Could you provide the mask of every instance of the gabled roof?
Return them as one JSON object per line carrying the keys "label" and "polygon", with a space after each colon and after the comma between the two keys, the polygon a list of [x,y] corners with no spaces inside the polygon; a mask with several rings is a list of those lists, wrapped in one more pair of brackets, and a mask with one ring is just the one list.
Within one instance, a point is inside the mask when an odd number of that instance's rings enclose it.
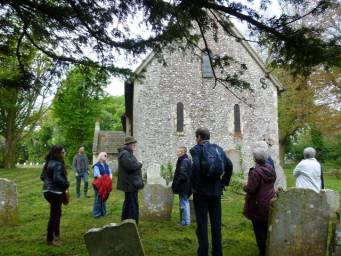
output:
{"label": "gabled roof", "polygon": [[[250,45],[247,41],[243,40],[240,40],[239,42],[249,54],[252,58],[266,75],[266,76],[273,84],[277,89],[279,91],[283,91],[283,87],[279,80],[268,71],[264,63],[260,57],[257,53]],[[149,64],[154,58],[155,54],[152,50],[142,62],[135,70],[135,74],[140,74]],[[231,31],[236,37],[244,39],[244,37],[234,25],[233,23],[229,21]]]}

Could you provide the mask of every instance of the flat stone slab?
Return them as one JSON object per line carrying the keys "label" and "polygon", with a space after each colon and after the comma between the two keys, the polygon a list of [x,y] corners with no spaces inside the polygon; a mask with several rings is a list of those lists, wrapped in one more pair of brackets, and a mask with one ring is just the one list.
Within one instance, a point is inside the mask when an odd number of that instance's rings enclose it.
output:
{"label": "flat stone slab", "polygon": [[321,193],[317,193],[312,190],[306,189],[291,189],[287,191],[280,191],[277,198],[272,202],[270,210],[269,224],[267,246],[267,255],[286,256],[325,256],[327,251],[328,226],[329,220],[329,207],[326,196]]}
{"label": "flat stone slab", "polygon": [[120,224],[112,223],[101,228],[94,228],[89,230],[84,236],[85,241],[88,252],[90,256],[144,256],[144,250],[140,238],[136,224],[134,220],[129,219],[124,221]]}
{"label": "flat stone slab", "polygon": [[0,178],[0,225],[5,224],[13,224],[17,222],[18,220],[18,195],[15,182],[8,180],[9,179]]}
{"label": "flat stone slab", "polygon": [[171,217],[173,202],[174,195],[172,192],[171,188],[160,184],[148,184],[143,188],[142,199],[142,203],[140,209],[141,219],[146,220],[156,221],[161,220],[169,220]]}

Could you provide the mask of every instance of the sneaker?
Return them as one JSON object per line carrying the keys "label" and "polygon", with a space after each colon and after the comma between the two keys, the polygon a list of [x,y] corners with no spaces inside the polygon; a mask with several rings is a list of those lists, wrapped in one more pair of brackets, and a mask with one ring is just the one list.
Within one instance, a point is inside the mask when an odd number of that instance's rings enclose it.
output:
{"label": "sneaker", "polygon": [[60,242],[52,241],[47,241],[47,244],[48,246],[59,247],[61,246],[61,243]]}
{"label": "sneaker", "polygon": [[190,224],[188,224],[178,223],[177,226],[180,227],[190,226]]}

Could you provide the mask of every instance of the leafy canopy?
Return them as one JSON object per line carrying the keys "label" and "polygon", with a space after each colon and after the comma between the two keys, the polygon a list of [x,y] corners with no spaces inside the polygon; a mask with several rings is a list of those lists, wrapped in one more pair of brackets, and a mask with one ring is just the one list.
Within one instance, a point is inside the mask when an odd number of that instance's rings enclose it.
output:
{"label": "leafy canopy", "polygon": [[[218,33],[217,27],[222,26],[225,31],[236,37],[231,32],[231,23],[227,20],[232,17],[248,24],[252,38],[256,38],[256,42],[260,45],[272,45],[272,58],[270,62],[272,66],[288,68],[292,73],[307,75],[316,65],[335,66],[340,66],[340,37],[336,36],[324,37],[320,27],[313,24],[306,26],[297,26],[297,22],[306,16],[312,16],[317,19],[329,9],[336,8],[339,4],[337,0],[325,0],[315,1],[313,6],[303,14],[298,15],[285,12],[278,16],[272,15],[268,9],[273,1],[269,0],[261,0],[259,8],[251,8],[237,1],[221,0],[172,0],[168,1],[158,0],[96,0],[92,1],[76,0],[53,1],[25,0],[9,0],[0,2],[1,11],[0,26],[0,51],[6,51],[5,36],[13,30],[13,17],[20,21],[22,36],[28,40],[32,45],[48,56],[63,62],[73,63],[105,68],[115,75],[132,76],[130,69],[120,67],[117,63],[118,54],[124,54],[135,57],[151,49],[161,56],[161,48],[176,42],[185,43],[187,48],[196,48],[200,39],[205,39],[205,33],[209,30]],[[298,4],[307,7],[311,1],[307,0],[280,0],[289,5]],[[131,25],[133,20],[142,21],[138,24],[151,32],[148,36]],[[208,51],[206,44],[202,51]],[[254,3],[254,0],[248,0],[249,3]],[[229,77],[228,82],[234,81]],[[218,64],[222,60],[215,60]],[[245,40],[237,37],[236,40]],[[87,53],[90,48],[91,54]]]}

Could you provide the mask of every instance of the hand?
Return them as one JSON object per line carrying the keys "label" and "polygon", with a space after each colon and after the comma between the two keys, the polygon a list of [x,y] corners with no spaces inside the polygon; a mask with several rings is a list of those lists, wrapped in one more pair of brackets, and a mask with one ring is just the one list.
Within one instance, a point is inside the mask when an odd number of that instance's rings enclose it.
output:
{"label": "hand", "polygon": [[78,172],[75,172],[75,175],[76,177],[79,176]]}

